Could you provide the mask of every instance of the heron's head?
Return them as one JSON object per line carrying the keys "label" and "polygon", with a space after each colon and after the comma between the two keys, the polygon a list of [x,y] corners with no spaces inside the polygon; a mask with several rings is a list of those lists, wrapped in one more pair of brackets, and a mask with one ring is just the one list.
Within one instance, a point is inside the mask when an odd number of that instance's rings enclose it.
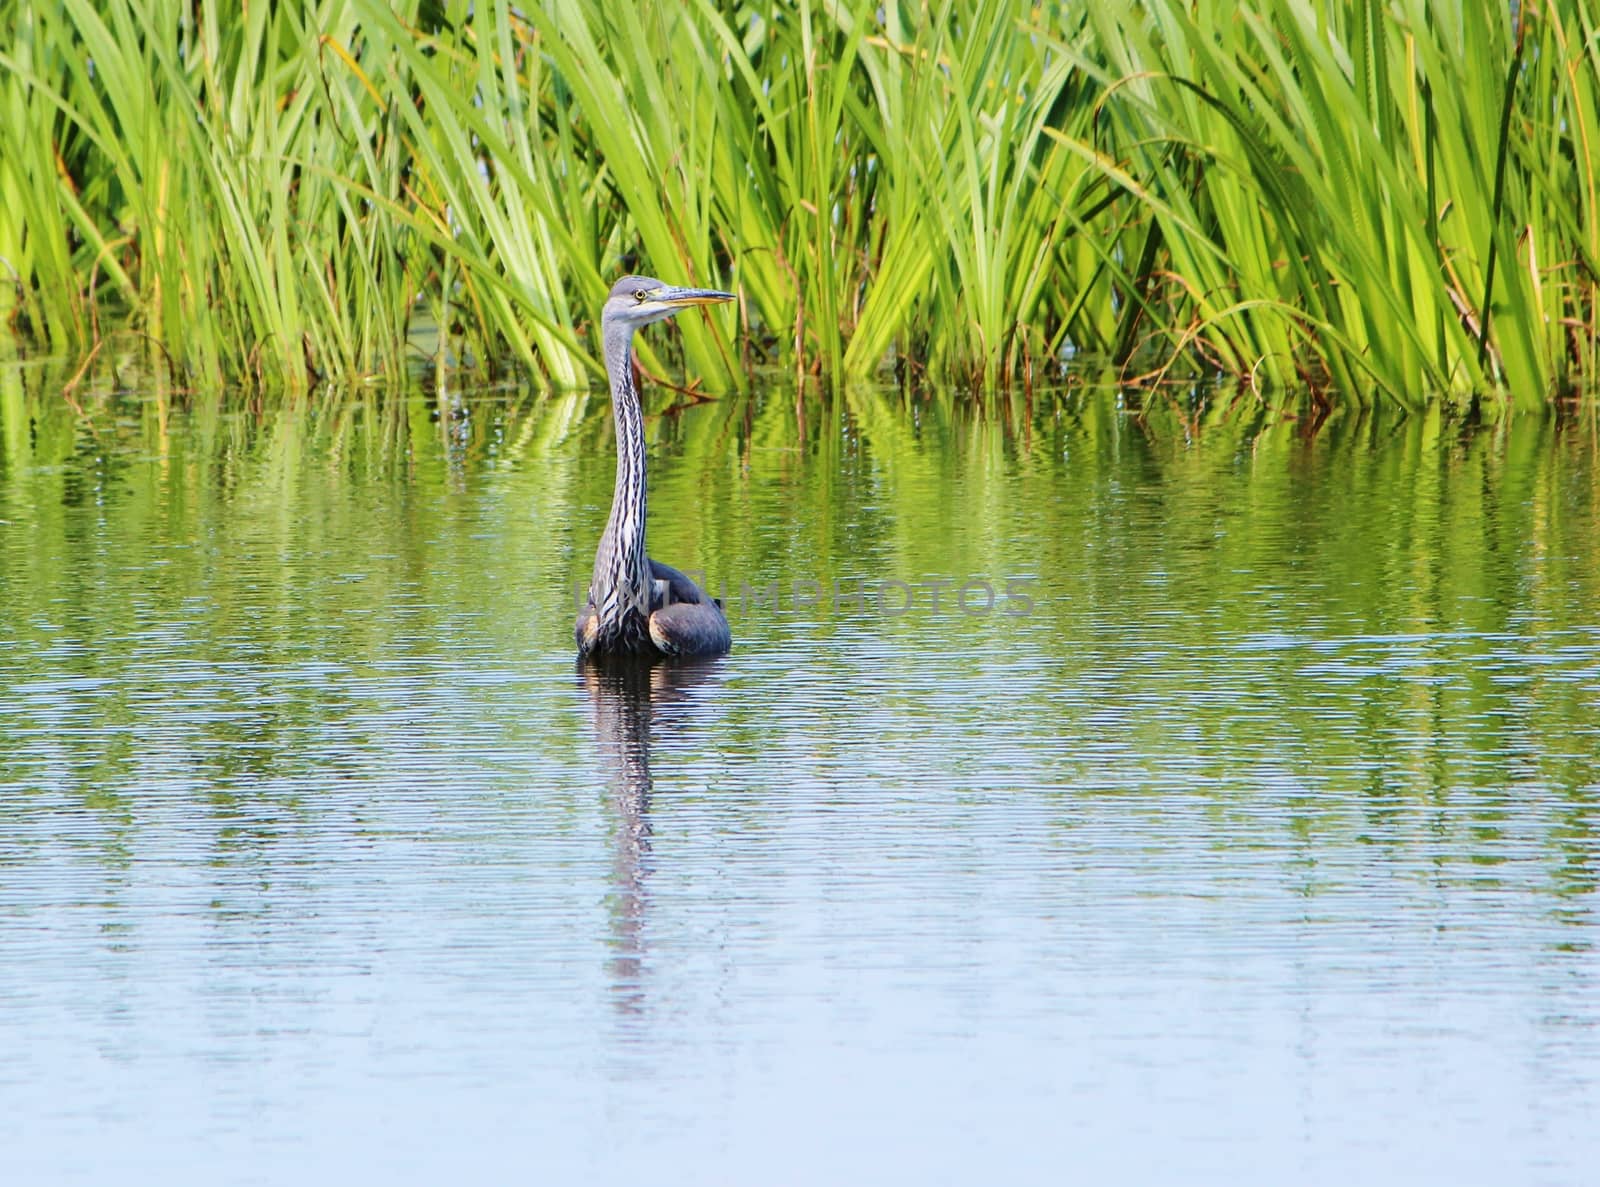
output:
{"label": "heron's head", "polygon": [[649,277],[626,276],[615,284],[603,309],[602,322],[623,324],[636,327],[666,318],[687,307],[732,301],[735,294],[715,290],[674,286]]}

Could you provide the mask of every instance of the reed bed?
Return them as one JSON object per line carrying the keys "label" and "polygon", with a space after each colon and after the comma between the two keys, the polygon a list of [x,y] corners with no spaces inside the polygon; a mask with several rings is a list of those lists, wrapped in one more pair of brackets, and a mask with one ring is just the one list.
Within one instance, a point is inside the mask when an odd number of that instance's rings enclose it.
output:
{"label": "reed bed", "polygon": [[346,0],[238,6],[213,0],[0,0],[0,320],[36,348],[89,358],[110,335],[132,332],[184,380],[299,386],[396,374],[419,363],[413,330],[426,320],[443,336],[436,363],[490,371],[511,361],[551,388],[583,387],[596,375],[591,321],[612,279],[628,269],[738,289],[738,313],[680,321],[671,349],[710,389],[734,389],[761,365],[844,380],[896,371],[987,388],[1047,382],[1074,354],[1104,358],[1128,384],[1216,377],[1333,400],[1539,408],[1594,380],[1600,367],[1596,293],[1600,277],[1600,0],[1433,4],[1420,0],[1102,0],[1086,5],[993,0],[795,0],[507,3],[502,0]]}

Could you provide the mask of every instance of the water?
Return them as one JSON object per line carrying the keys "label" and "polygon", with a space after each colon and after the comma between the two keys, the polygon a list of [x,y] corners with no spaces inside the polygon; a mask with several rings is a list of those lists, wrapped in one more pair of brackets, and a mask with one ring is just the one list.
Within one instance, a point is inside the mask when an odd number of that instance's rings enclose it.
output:
{"label": "water", "polygon": [[609,408],[597,398],[353,396],[234,413],[125,394],[59,399],[60,378],[16,367],[0,373],[0,1169],[6,1184],[1099,1182],[1580,1184],[1600,1165],[1600,987],[1595,890],[1600,868],[1600,482],[1594,426],[1520,423],[1496,431],[1346,418],[1312,435],[1280,417],[1221,404],[1198,414],[1123,407],[1106,394],[990,402],[857,391],[834,401],[772,387],[750,401],[652,405],[652,554],[706,575],[727,601],[737,649],[711,666],[602,680],[573,670],[570,624],[611,490]]}

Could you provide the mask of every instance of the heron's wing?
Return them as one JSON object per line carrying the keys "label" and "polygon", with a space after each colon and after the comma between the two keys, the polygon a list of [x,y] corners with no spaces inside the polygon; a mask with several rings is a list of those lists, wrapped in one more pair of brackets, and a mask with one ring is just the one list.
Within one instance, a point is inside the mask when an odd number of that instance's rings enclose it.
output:
{"label": "heron's wing", "polygon": [[[681,571],[651,558],[650,563],[654,585],[652,603],[653,607],[678,603],[713,603],[712,599],[690,578]],[[659,597],[664,584],[666,597]]]}
{"label": "heron's wing", "polygon": [[651,614],[649,620],[649,634],[657,648],[668,656],[703,656],[720,655],[731,647],[731,636],[726,618],[718,605],[710,600],[695,602],[678,602],[665,606]]}

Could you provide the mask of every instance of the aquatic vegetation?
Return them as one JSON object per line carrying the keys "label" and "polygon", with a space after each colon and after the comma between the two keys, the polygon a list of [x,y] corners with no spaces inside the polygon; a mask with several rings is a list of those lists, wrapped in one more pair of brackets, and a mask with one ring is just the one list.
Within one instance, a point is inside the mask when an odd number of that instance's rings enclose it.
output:
{"label": "aquatic vegetation", "polygon": [[419,363],[418,325],[438,329],[436,364],[489,370],[510,359],[548,387],[584,387],[598,375],[592,318],[613,278],[630,269],[740,292],[740,324],[686,318],[672,341],[710,388],[731,389],[761,363],[848,380],[889,368],[987,387],[1045,382],[1074,354],[1104,357],[1129,384],[1208,375],[1334,399],[1538,407],[1594,379],[1599,369],[1600,2],[1432,5],[1416,0],[1109,1],[1082,6],[979,0],[513,5],[497,0],[338,0],[231,10],[211,0],[0,1],[0,319],[40,348],[87,358],[110,333],[131,329],[183,377],[299,386],[396,373]]}

